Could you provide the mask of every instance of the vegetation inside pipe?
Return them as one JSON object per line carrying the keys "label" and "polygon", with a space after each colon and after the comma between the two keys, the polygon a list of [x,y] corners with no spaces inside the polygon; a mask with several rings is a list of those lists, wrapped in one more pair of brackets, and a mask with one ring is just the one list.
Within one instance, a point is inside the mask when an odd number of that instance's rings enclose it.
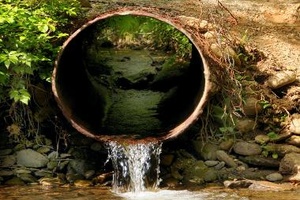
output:
{"label": "vegetation inside pipe", "polygon": [[110,137],[123,136],[134,139],[141,139],[149,137],[160,137],[183,122],[193,112],[203,95],[204,85],[203,61],[197,49],[187,36],[171,25],[152,17],[135,15],[115,15],[96,21],[79,31],[64,47],[58,59],[54,78],[57,96],[60,106],[67,118],[78,124],[93,135]]}

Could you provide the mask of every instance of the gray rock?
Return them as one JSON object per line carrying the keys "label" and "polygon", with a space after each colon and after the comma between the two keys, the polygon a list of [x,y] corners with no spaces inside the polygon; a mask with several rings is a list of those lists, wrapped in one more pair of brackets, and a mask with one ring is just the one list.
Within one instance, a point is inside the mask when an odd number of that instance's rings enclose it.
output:
{"label": "gray rock", "polygon": [[38,153],[45,154],[51,151],[51,148],[47,146],[44,146],[40,147],[36,150]]}
{"label": "gray rock", "polygon": [[72,160],[69,162],[69,166],[74,170],[75,170],[75,172],[83,176],[85,176],[85,173],[90,170],[94,170],[95,167],[91,164],[86,162],[85,160],[79,159],[74,159],[76,160]]}
{"label": "gray rock", "polygon": [[266,157],[259,155],[252,155],[254,156],[239,157],[239,159],[248,164],[257,166],[266,167],[270,167],[275,168],[279,167],[280,162],[279,160],[268,157]]}
{"label": "gray rock", "polygon": [[95,174],[95,170],[89,170],[85,172],[84,175],[86,179],[91,179]]}
{"label": "gray rock", "polygon": [[12,176],[14,174],[13,171],[9,170],[0,170],[0,175],[1,177]]}
{"label": "gray rock", "polygon": [[229,156],[226,152],[222,150],[218,150],[217,152],[216,150],[216,155],[218,160],[220,161],[224,161],[226,164],[227,165],[230,167],[236,168],[237,166],[237,165],[233,159],[233,158]]}
{"label": "gray rock", "polygon": [[53,174],[52,176],[53,172],[46,170],[42,170],[44,169],[36,171],[35,170],[34,175],[37,177],[45,177],[49,178],[53,176]]}
{"label": "gray rock", "polygon": [[209,167],[213,167],[217,165],[218,163],[219,165],[219,161],[212,160],[209,160],[205,161],[205,164]]}
{"label": "gray rock", "polygon": [[292,135],[291,137],[286,140],[286,143],[299,147],[300,147],[300,136],[298,135]]}
{"label": "gray rock", "polygon": [[53,160],[57,160],[58,156],[59,158],[59,153],[56,151],[52,151],[54,152],[49,153],[47,157],[49,158],[47,159]]}
{"label": "gray rock", "polygon": [[215,167],[214,165],[214,169],[219,170],[221,170],[225,165],[225,163],[226,162],[223,161],[219,162]]}
{"label": "gray rock", "polygon": [[244,119],[238,119],[236,122],[236,129],[241,133],[248,133],[254,129],[256,124],[254,120],[252,119],[242,118]]}
{"label": "gray rock", "polygon": [[26,183],[36,183],[37,181],[37,179],[33,176],[30,174],[24,173],[26,174],[19,174],[19,178],[25,182]]}
{"label": "gray rock", "polygon": [[290,125],[290,131],[295,134],[300,135],[300,114],[294,114],[293,116],[292,114],[292,119]]}
{"label": "gray rock", "polygon": [[255,98],[253,97],[249,97],[251,98],[247,98],[243,107],[243,112],[244,110],[245,115],[249,116],[253,116],[258,114],[262,111],[262,107],[261,104],[259,104],[260,99]]}
{"label": "gray rock", "polygon": [[2,149],[4,150],[0,150],[0,156],[3,156],[11,154],[13,151],[12,149]]}
{"label": "gray rock", "polygon": [[26,150],[22,150],[18,152],[17,153],[17,164],[23,166],[28,167],[39,168],[44,167],[46,166],[48,162],[48,158],[45,156],[31,149],[24,149]]}
{"label": "gray rock", "polygon": [[290,175],[294,174],[298,174],[300,170],[300,154],[298,153],[287,153],[283,158],[280,163],[279,170],[282,174],[288,174]]}
{"label": "gray rock", "polygon": [[270,140],[269,136],[261,134],[259,136],[258,134],[255,138],[255,142],[259,144],[265,144],[269,142]]}
{"label": "gray rock", "polygon": [[5,168],[12,167],[16,162],[16,156],[14,155],[9,155],[7,156],[2,157],[4,158],[0,158],[0,167],[7,167]]}
{"label": "gray rock", "polygon": [[198,154],[199,155],[205,160],[216,160],[216,151],[220,149],[219,148],[218,146],[214,144],[208,143],[203,144],[203,142],[198,140],[194,140],[196,141],[193,141],[193,145],[194,149]]}
{"label": "gray rock", "polygon": [[252,143],[241,141],[242,142],[238,142],[234,145],[233,149],[236,154],[247,156],[254,155],[259,155],[262,151],[262,149],[260,145],[253,143]]}
{"label": "gray rock", "polygon": [[91,147],[91,150],[98,152],[104,149],[103,145],[101,144],[103,143],[95,142],[91,145],[90,149]]}
{"label": "gray rock", "polygon": [[5,184],[6,185],[25,185],[25,183],[21,178],[17,177],[13,177],[13,178],[6,181]]}
{"label": "gray rock", "polygon": [[277,153],[278,155],[283,157],[284,156],[289,153],[300,153],[300,148],[297,147],[293,145],[283,144],[269,144],[264,147],[264,149],[267,151]]}
{"label": "gray rock", "polygon": [[283,180],[283,176],[279,173],[272,173],[268,175],[267,174],[266,179],[269,181],[274,182]]}
{"label": "gray rock", "polygon": [[296,81],[297,74],[293,71],[282,71],[278,72],[272,76],[267,80],[267,84],[270,88],[275,89],[277,89],[284,86],[294,82],[295,81]]}
{"label": "gray rock", "polygon": [[234,140],[233,139],[229,139],[227,140],[226,140],[222,142],[221,142],[219,146],[221,150],[228,151],[231,149],[234,143]]}

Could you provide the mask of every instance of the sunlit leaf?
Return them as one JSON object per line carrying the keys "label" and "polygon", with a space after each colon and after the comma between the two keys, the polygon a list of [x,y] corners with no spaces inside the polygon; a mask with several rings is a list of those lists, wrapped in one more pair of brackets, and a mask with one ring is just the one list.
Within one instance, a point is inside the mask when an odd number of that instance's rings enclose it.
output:
{"label": "sunlit leaf", "polygon": [[43,32],[41,33],[46,33],[49,29],[48,25],[44,24],[40,26],[38,26],[39,31]]}

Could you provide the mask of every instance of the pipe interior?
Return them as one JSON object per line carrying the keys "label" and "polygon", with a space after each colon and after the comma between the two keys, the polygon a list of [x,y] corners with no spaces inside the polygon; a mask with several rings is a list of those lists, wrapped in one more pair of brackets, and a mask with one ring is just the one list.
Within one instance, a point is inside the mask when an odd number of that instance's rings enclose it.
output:
{"label": "pipe interior", "polygon": [[[137,51],[146,50],[150,54],[156,50],[142,49],[131,49],[126,53],[128,49],[116,47],[111,42],[93,45],[95,33],[108,18],[96,20],[96,21],[77,32],[66,44],[62,50],[57,61],[56,69],[56,73],[54,77],[55,87],[59,101],[60,106],[69,120],[76,124],[80,124],[81,128],[93,135],[98,136],[114,137],[123,136],[134,139],[141,139],[149,137],[161,137],[176,127],[189,117],[194,111],[203,95],[205,81],[203,61],[201,56],[194,44],[191,42],[190,56],[181,74],[177,75],[175,71],[170,70],[168,74],[160,74],[163,70],[158,68],[154,70],[150,69],[158,66],[151,66],[153,58],[149,59],[149,72],[146,70],[142,79],[143,72],[139,72],[137,83],[128,81],[128,77],[131,77],[134,81],[134,75],[122,76],[132,69],[131,63],[135,60],[141,58]],[[88,52],[90,48],[94,48],[99,57],[113,65],[118,62],[122,70],[118,70],[104,66],[100,59],[91,60]],[[123,51],[124,54],[118,55],[119,51]],[[116,57],[110,58],[110,54]]]}

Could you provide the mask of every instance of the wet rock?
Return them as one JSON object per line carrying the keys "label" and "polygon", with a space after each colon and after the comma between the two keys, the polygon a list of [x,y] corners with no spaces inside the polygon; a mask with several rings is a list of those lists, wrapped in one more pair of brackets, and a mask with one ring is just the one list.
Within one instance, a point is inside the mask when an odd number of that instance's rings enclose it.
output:
{"label": "wet rock", "polygon": [[173,163],[174,159],[174,155],[172,154],[165,154],[161,155],[161,160],[160,164],[163,166],[169,166]]}
{"label": "wet rock", "polygon": [[280,161],[279,160],[268,157],[266,157],[259,155],[252,155],[254,156],[239,157],[239,159],[248,164],[251,165],[264,167],[268,167],[275,168],[279,167],[280,163]]}
{"label": "wet rock", "polygon": [[296,135],[294,135],[292,136],[286,140],[286,143],[297,146],[298,147],[300,147],[300,136]]}
{"label": "wet rock", "polygon": [[205,175],[208,170],[208,168],[204,163],[203,161],[197,161],[193,163],[184,170],[184,178],[183,176],[184,181],[186,181],[194,183],[200,184],[204,183],[205,179],[204,178]]}
{"label": "wet rock", "polygon": [[252,180],[235,180],[231,181],[227,180],[228,181],[224,181],[224,183],[223,183],[226,188],[230,188],[232,189],[239,188],[247,188],[254,183],[253,182]]}
{"label": "wet rock", "polygon": [[163,180],[161,184],[163,187],[167,187],[172,188],[178,187],[180,184],[178,180],[172,177],[170,177],[163,179]]}
{"label": "wet rock", "polygon": [[13,177],[13,178],[8,180],[8,181],[5,182],[5,185],[25,185],[25,183],[21,178],[17,177]]}
{"label": "wet rock", "polygon": [[285,129],[284,129],[275,137],[270,138],[270,141],[274,142],[278,142],[283,141],[290,137],[292,134],[289,130],[288,131],[286,127]]}
{"label": "wet rock", "polygon": [[218,150],[217,152],[216,150],[216,155],[218,160],[221,161],[225,162],[227,166],[228,165],[230,167],[236,168],[237,166],[237,165],[233,159],[233,158],[229,156],[226,152],[222,150]]}
{"label": "wet rock", "polygon": [[217,180],[218,178],[218,174],[216,170],[212,169],[208,169],[205,173],[203,179],[204,177],[204,181],[207,182],[213,182]]}
{"label": "wet rock", "polygon": [[254,120],[252,119],[242,118],[244,119],[238,119],[236,122],[236,129],[241,133],[247,133],[251,132],[255,128],[256,124]]}
{"label": "wet rock", "polygon": [[52,171],[44,170],[43,169],[41,170],[35,171],[34,174],[36,177],[43,177],[50,178],[54,175],[51,175],[54,173]]}
{"label": "wet rock", "polygon": [[234,140],[233,139],[229,139],[225,141],[222,141],[219,146],[221,150],[228,151],[231,149],[234,143]]}
{"label": "wet rock", "polygon": [[256,98],[252,97],[246,99],[244,104],[243,106],[243,110],[246,116],[253,116],[258,114],[262,111],[262,107],[260,103],[259,102],[260,100]]}
{"label": "wet rock", "polygon": [[91,148],[90,146],[91,150],[98,152],[102,151],[104,148],[102,144],[98,142],[94,142],[91,146]]}
{"label": "wet rock", "polygon": [[16,156],[14,155],[9,155],[7,156],[2,157],[4,158],[0,158],[0,167],[9,168],[7,167],[12,167],[16,162]]}
{"label": "wet rock", "polygon": [[73,183],[77,180],[83,180],[85,177],[84,176],[80,174],[79,174],[70,173],[66,174],[66,179],[69,183]]}
{"label": "wet rock", "polygon": [[265,146],[264,145],[264,149],[269,152],[273,152],[278,154],[278,155],[283,157],[285,155],[289,153],[300,153],[300,148],[297,147],[292,145],[284,144],[269,144]]}
{"label": "wet rock", "polygon": [[49,153],[51,150],[52,149],[48,146],[43,146],[41,147],[36,150],[38,153],[45,154]]}
{"label": "wet rock", "polygon": [[63,185],[65,182],[58,177],[53,178],[47,177],[43,178],[42,178],[38,180],[39,183],[44,186],[50,187],[54,187]]}
{"label": "wet rock", "polygon": [[261,147],[258,144],[246,142],[244,141],[239,141],[241,142],[237,142],[234,146],[233,149],[236,154],[247,156],[254,155],[259,155],[262,151]]}
{"label": "wet rock", "polygon": [[77,180],[74,182],[74,186],[79,187],[89,187],[93,185],[91,181],[87,180]]}
{"label": "wet rock", "polygon": [[272,173],[266,176],[266,180],[273,182],[275,182],[283,180],[283,176],[279,173]]}
{"label": "wet rock", "polygon": [[87,179],[91,179],[95,174],[95,170],[89,170],[84,173],[84,177]]}
{"label": "wet rock", "polygon": [[93,179],[92,181],[94,185],[100,184],[101,185],[108,181],[110,181],[112,178],[113,173],[109,173],[111,172],[107,173],[104,173],[99,175],[94,178]]}
{"label": "wet rock", "polygon": [[259,136],[258,134],[255,138],[255,142],[262,145],[263,144],[265,144],[269,142],[270,140],[269,136],[261,134]]}
{"label": "wet rock", "polygon": [[47,157],[48,157],[49,160],[57,160],[58,156],[59,158],[59,153],[56,151],[52,151],[54,152],[49,153]]}
{"label": "wet rock", "polygon": [[24,168],[18,168],[14,170],[14,173],[17,174],[30,174],[31,172],[31,170]]}
{"label": "wet rock", "polygon": [[69,164],[70,167],[75,170],[75,172],[79,174],[84,176],[87,171],[89,170],[93,170],[94,168],[95,167],[91,164],[86,162],[86,160],[80,159],[73,159],[75,160],[71,160]]}
{"label": "wet rock", "polygon": [[213,167],[217,165],[218,163],[219,165],[219,161],[212,160],[209,160],[205,161],[205,164],[209,167]]}
{"label": "wet rock", "polygon": [[5,156],[10,154],[14,151],[11,149],[3,149],[1,150],[0,151],[0,156]]}
{"label": "wet rock", "polygon": [[24,149],[26,150],[22,150],[18,152],[17,153],[17,161],[18,165],[24,166],[27,167],[39,168],[44,167],[46,166],[48,162],[48,158],[45,156],[31,149]]}
{"label": "wet rock", "polygon": [[26,173],[22,174],[20,174],[18,175],[21,180],[22,180],[26,183],[37,183],[37,180],[33,175]]}
{"label": "wet rock", "polygon": [[281,72],[277,72],[267,80],[267,84],[270,88],[275,89],[277,89],[294,82],[295,80],[296,82],[296,77],[297,77],[295,72],[293,71],[279,71]]}
{"label": "wet rock", "polygon": [[3,177],[12,176],[14,174],[13,171],[9,170],[2,170],[4,169],[0,170],[0,176]]}
{"label": "wet rock", "polygon": [[214,167],[215,170],[219,170],[223,168],[225,165],[225,163],[226,162],[222,161],[220,162],[215,166]]}
{"label": "wet rock", "polygon": [[205,160],[216,160],[216,151],[219,150],[219,146],[215,145],[216,144],[207,143],[203,144],[203,142],[198,140],[194,140],[196,141],[193,141],[193,146],[195,151]]}
{"label": "wet rock", "polygon": [[300,170],[300,154],[298,153],[287,153],[283,158],[280,163],[279,171],[283,174],[287,174],[290,175],[295,174],[299,174]]}
{"label": "wet rock", "polygon": [[295,134],[300,135],[300,114],[294,114],[293,116],[292,114],[292,119],[290,123],[290,131]]}
{"label": "wet rock", "polygon": [[249,189],[259,191],[280,191],[291,190],[292,188],[292,186],[287,184],[278,184],[267,181],[253,181],[253,185],[252,183],[249,187]]}
{"label": "wet rock", "polygon": [[58,165],[58,161],[57,161],[52,160],[47,163],[47,168],[48,170],[52,170],[56,168]]}

